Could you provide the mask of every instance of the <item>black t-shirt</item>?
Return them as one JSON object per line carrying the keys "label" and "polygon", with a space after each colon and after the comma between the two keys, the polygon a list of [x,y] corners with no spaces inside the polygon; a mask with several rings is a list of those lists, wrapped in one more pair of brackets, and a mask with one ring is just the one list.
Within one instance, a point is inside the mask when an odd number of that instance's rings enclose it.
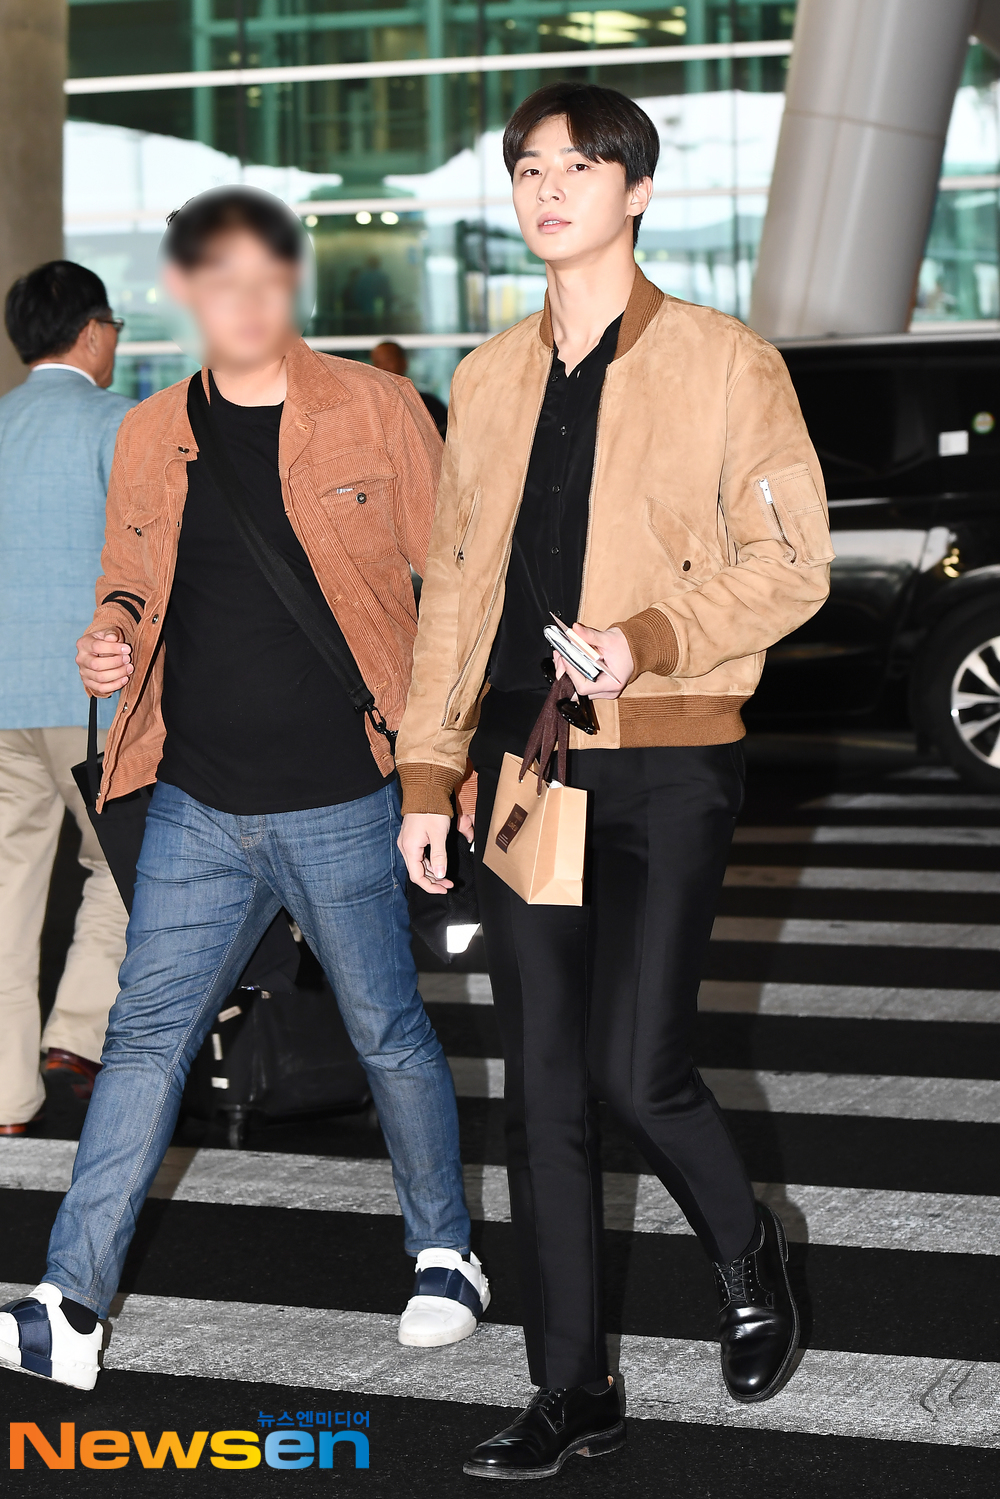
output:
{"label": "black t-shirt", "polygon": [[548,689],[539,664],[550,652],[542,631],[551,621],[550,610],[572,626],[578,611],[589,524],[590,495],[595,457],[599,407],[606,371],[615,354],[622,316],[610,323],[597,346],[568,374],[556,348],[533,442],[506,578],[505,600],[489,667],[491,690],[482,703],[479,728],[469,751],[476,767],[499,767],[504,751],[521,753]]}
{"label": "black t-shirt", "polygon": [[[334,675],[284,607],[251,558],[202,462],[188,463],[188,488],[173,585],[163,629],[164,659],[163,713],[167,734],[158,777],[218,811],[240,815],[288,812],[336,804],[368,795],[386,784],[369,748],[363,716],[356,713]],[[312,568],[285,512],[278,467],[278,439],[282,406],[240,407],[223,399],[212,381],[211,404],[217,427],[244,488],[245,500],[260,531],[289,564],[320,607],[328,608]]]}

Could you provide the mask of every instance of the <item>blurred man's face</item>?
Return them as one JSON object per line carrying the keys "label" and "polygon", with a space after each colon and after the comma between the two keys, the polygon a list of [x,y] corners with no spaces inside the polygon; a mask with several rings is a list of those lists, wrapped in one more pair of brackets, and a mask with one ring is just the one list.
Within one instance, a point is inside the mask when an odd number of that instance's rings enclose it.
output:
{"label": "blurred man's face", "polygon": [[204,260],[190,271],[172,263],[165,274],[169,292],[190,310],[204,338],[208,359],[234,367],[252,367],[282,356],[297,333],[295,322],[295,301],[299,278],[299,267],[274,255],[262,240],[248,230],[236,229],[216,235],[209,243]]}
{"label": "blurred man's face", "polygon": [[513,201],[522,235],[530,251],[554,266],[589,256],[626,236],[631,250],[633,217],[645,209],[653,186],[649,178],[627,190],[624,167],[619,163],[588,160],[572,143],[565,117],[546,118],[528,137],[513,173]]}

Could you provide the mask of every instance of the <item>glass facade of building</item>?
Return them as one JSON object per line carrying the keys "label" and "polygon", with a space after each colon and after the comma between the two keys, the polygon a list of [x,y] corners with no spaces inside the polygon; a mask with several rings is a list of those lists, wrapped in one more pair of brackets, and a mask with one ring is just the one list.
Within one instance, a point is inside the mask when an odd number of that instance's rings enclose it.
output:
{"label": "glass facade of building", "polygon": [[[317,306],[308,333],[323,346],[360,358],[381,337],[397,336],[411,348],[411,372],[419,384],[446,396],[450,374],[465,348],[541,306],[544,271],[519,240],[500,152],[502,125],[517,102],[544,82],[564,75],[610,84],[639,98],[658,126],[662,148],[653,206],[644,220],[638,252],[647,274],[667,291],[745,316],[778,134],[795,4],[700,0],[672,6],[642,0],[616,11],[589,0],[375,0],[362,9],[348,0],[70,0],[70,93],[66,157],[67,253],[98,270],[127,321],[118,384],[142,395],[179,376],[189,365],[168,346],[174,330],[157,285],[156,248],[168,210],[214,183],[244,180],[269,188],[297,206],[314,241],[318,271]],[[919,320],[998,318],[999,67],[991,53],[972,47],[949,134],[944,172],[914,313]],[[237,69],[316,69],[336,77],[284,77],[192,88],[190,74]],[[745,54],[692,58],[688,49],[708,43]],[[467,58],[485,62],[435,72],[434,61]],[[96,81],[118,77],[117,92]]]}

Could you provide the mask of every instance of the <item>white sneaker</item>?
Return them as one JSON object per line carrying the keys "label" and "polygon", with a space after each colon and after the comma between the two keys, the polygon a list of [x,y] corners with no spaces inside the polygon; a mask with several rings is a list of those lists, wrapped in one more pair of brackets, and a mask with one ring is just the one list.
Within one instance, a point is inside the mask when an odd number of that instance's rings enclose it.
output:
{"label": "white sneaker", "polygon": [[436,1347],[458,1342],[473,1334],[490,1302],[489,1284],[475,1253],[466,1260],[454,1249],[426,1249],[417,1256],[414,1293],[401,1317],[398,1335],[400,1344],[421,1347]]}
{"label": "white sneaker", "polygon": [[0,1361],[28,1373],[83,1390],[93,1390],[99,1370],[98,1357],[104,1333],[100,1322],[90,1334],[80,1334],[72,1328],[60,1307],[64,1295],[56,1286],[42,1282],[27,1297],[0,1306]]}

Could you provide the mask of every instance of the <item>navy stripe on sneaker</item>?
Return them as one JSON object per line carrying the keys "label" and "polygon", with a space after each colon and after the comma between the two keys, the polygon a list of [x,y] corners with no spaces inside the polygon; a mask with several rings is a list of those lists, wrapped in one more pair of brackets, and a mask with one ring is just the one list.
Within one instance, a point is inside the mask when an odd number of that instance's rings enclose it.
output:
{"label": "navy stripe on sneaker", "polygon": [[418,1296],[437,1296],[455,1300],[468,1308],[479,1321],[483,1317],[483,1307],[481,1298],[466,1276],[461,1271],[440,1266],[431,1266],[417,1272],[413,1295]]}
{"label": "navy stripe on sneaker", "polygon": [[12,1302],[0,1307],[0,1312],[10,1313],[18,1324],[21,1366],[28,1371],[50,1378],[52,1374],[51,1352],[52,1344],[51,1328],[47,1306],[36,1300],[28,1298]]}

